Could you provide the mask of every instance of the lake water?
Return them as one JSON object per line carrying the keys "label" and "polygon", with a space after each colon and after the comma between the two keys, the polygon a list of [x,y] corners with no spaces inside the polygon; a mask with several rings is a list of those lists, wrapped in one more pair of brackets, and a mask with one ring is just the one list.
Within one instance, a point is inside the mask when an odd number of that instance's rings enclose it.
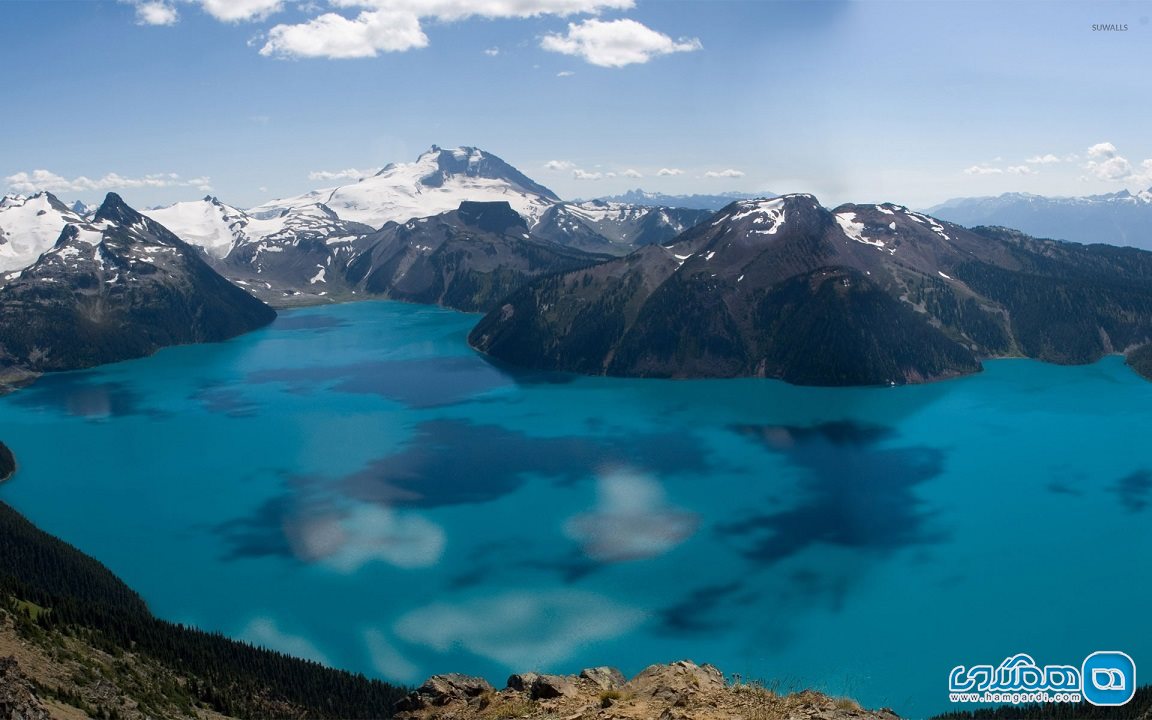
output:
{"label": "lake water", "polygon": [[1148,441],[1152,388],[1115,358],[1077,368],[1018,360],[990,362],[979,376],[925,386],[858,389],[803,389],[772,381],[645,381],[518,374],[492,367],[468,348],[464,339],[476,316],[421,306],[374,302],[285,312],[273,326],[228,343],[167,349],[151,358],[50,377],[0,401],[0,437],[15,451],[22,470],[0,495],[38,525],[101,560],[144,596],[156,614],[338,666],[408,683],[448,670],[484,675],[500,687],[510,670],[571,672],[610,663],[631,674],[651,663],[689,658],[787,689],[811,686],[915,717],[948,710],[947,676],[954,664],[994,664],[1025,651],[1042,664],[1074,664],[1094,650],[1126,650],[1139,664],[1150,655],[1152,448]]}

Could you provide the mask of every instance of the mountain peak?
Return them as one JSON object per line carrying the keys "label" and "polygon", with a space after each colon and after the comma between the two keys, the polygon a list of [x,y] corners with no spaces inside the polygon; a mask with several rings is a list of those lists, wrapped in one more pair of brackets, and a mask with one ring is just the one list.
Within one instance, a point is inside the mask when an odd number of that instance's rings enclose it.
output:
{"label": "mountain peak", "polygon": [[107,220],[124,225],[140,222],[144,219],[139,213],[127,205],[118,194],[109,192],[95,215],[95,221]]}
{"label": "mountain peak", "polygon": [[472,201],[462,201],[456,215],[467,225],[472,226],[484,231],[500,234],[506,234],[510,228],[516,227],[524,231],[528,230],[525,221],[519,214],[515,212],[507,201],[478,202]]}

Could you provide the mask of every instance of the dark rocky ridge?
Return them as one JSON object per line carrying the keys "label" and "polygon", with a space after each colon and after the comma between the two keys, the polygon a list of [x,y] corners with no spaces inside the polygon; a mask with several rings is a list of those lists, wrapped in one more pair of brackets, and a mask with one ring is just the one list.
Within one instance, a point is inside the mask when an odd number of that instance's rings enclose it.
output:
{"label": "dark rocky ridge", "polygon": [[584,267],[610,258],[539,240],[530,235],[524,220],[505,202],[463,202],[458,210],[402,223],[389,223],[379,231],[355,241],[353,256],[348,260],[345,281],[359,293],[412,302],[435,304],[466,311],[485,311],[535,277]]}
{"label": "dark rocky ridge", "polygon": [[1134,349],[1126,354],[1126,363],[1136,372],[1146,379],[1152,380],[1152,344],[1145,344]]}
{"label": "dark rocky ridge", "polygon": [[16,462],[13,454],[9,448],[2,442],[0,442],[0,482],[10,479],[16,470]]}
{"label": "dark rocky ridge", "polygon": [[206,264],[198,250],[188,245],[163,227],[127,206],[118,195],[110,193],[91,222],[67,224],[54,247],[0,290],[0,369],[9,372],[40,372],[69,370],[148,355],[167,345],[221,341],[270,323],[276,312],[223,278]]}
{"label": "dark rocky ridge", "polygon": [[946,378],[978,371],[980,357],[1023,356],[1059,363],[1085,363],[1152,339],[1152,252],[1040,240],[998,228],[967,230],[894,205],[843,205],[830,211],[806,194],[772,200],[738,202],[664,246],[647,247],[612,262],[531,283],[481,320],[469,338],[474,347],[502,361],[541,369],[640,377],[773,377],[800,384],[825,385],[900,384]]}

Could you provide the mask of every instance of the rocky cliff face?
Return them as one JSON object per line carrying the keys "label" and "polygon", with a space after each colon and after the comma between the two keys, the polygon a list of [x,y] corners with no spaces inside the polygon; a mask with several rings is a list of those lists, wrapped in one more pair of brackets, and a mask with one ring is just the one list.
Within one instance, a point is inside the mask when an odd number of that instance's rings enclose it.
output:
{"label": "rocky cliff face", "polygon": [[157,223],[129,208],[116,194],[109,195],[91,222],[68,223],[53,248],[0,289],[0,369],[38,372],[68,370],[147,355],[166,345],[224,340],[272,322],[275,312],[210,269],[197,251]]}
{"label": "rocky cliff face", "polygon": [[38,697],[34,694],[31,683],[21,672],[14,658],[0,657],[0,720],[48,720],[51,716]]}
{"label": "rocky cliff face", "polygon": [[0,482],[7,480],[15,473],[16,467],[15,459],[11,451],[7,446],[0,442]]}
{"label": "rocky cliff face", "polygon": [[463,202],[456,211],[400,223],[390,223],[379,231],[356,241],[354,254],[347,264],[346,281],[362,295],[372,295],[413,302],[435,304],[466,311],[487,311],[502,299],[536,277],[587,266],[609,258],[537,239],[530,235],[526,222],[507,202]]}
{"label": "rocky cliff face", "polygon": [[578,675],[567,676],[527,673],[510,676],[506,689],[497,691],[483,679],[454,674],[434,676],[399,704],[397,718],[408,720],[461,720],[508,717],[532,719],[561,718],[568,720],[730,720],[734,718],[771,718],[775,720],[899,720],[891,710],[866,711],[851,699],[830,697],[810,691],[781,695],[760,685],[726,681],[722,672],[711,665],[698,665],[688,660],[650,666],[628,681],[617,669],[605,667],[585,669]]}
{"label": "rocky cliff face", "polygon": [[474,347],[502,361],[538,369],[637,377],[770,377],[808,385],[900,384],[946,378],[979,371],[981,357],[1022,356],[1060,363],[1085,363],[1152,339],[1152,253],[1126,248],[1087,246],[1036,239],[993,227],[970,231],[894,205],[843,205],[828,211],[809,195],[790,195],[770,200],[737,202],[663,246],[649,246],[608,263],[534,281],[484,317],[469,337]]}

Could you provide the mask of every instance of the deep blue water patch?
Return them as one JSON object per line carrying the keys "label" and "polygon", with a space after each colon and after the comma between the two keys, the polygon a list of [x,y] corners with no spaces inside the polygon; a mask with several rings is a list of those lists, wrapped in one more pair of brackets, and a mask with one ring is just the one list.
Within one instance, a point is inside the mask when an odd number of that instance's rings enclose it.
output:
{"label": "deep blue water patch", "polygon": [[296,393],[316,392],[325,389],[346,393],[379,395],[415,408],[426,408],[459,402],[485,391],[508,384],[505,376],[472,358],[449,357],[414,360],[384,361],[371,361],[342,366],[325,366],[301,368],[284,368],[254,372],[246,380],[251,383],[283,383]]}
{"label": "deep blue water patch", "polygon": [[810,427],[739,425],[732,430],[780,453],[804,471],[801,496],[795,507],[767,513],[748,513],[744,518],[718,526],[718,533],[739,543],[744,555],[768,566],[818,543],[886,553],[920,543],[941,541],[941,532],[927,527],[931,516],[914,492],[915,487],[940,475],[944,468],[944,452],[934,447],[877,447],[895,433],[889,428],[839,421]]}
{"label": "deep blue water patch", "polygon": [[491,425],[483,425],[461,420],[434,420],[417,426],[412,440],[403,451],[375,460],[362,470],[345,477],[339,485],[351,498],[396,506],[425,508],[491,502],[515,492],[532,476],[540,476],[569,484],[593,476],[599,469],[625,465],[657,473],[707,473],[708,462],[697,440],[692,435],[636,434],[626,438],[585,436],[537,437]]}
{"label": "deep blue water patch", "polygon": [[294,331],[309,330],[319,332],[329,332],[338,328],[347,327],[347,322],[333,315],[305,314],[281,314],[274,323],[277,330]]}
{"label": "deep blue water patch", "polygon": [[1143,469],[1124,476],[1116,483],[1114,490],[1124,508],[1130,512],[1141,512],[1147,508],[1152,492],[1152,471]]}
{"label": "deep blue water patch", "polygon": [[12,396],[11,402],[34,410],[55,412],[63,415],[91,419],[100,419],[122,417],[133,415],[163,416],[162,412],[147,406],[141,394],[126,381],[113,381],[103,380],[97,370],[80,372],[49,374],[42,376],[30,387]]}

